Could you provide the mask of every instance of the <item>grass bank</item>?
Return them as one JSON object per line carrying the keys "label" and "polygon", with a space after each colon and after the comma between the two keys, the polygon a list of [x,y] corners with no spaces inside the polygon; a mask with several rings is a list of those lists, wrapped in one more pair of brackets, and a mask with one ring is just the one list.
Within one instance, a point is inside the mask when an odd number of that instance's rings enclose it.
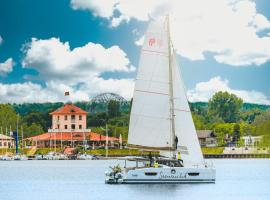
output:
{"label": "grass bank", "polygon": [[214,155],[221,154],[223,153],[224,147],[202,147],[202,151],[204,155],[211,154],[216,154]]}

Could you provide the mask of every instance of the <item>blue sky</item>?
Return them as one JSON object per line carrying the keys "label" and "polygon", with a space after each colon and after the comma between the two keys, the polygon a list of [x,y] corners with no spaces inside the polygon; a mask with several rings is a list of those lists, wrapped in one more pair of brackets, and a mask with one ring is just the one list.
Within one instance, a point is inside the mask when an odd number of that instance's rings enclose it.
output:
{"label": "blue sky", "polygon": [[63,94],[67,90],[71,91],[71,98],[75,101],[91,99],[97,93],[109,91],[118,93],[127,98],[132,97],[132,91],[140,54],[140,40],[143,36],[149,22],[149,17],[154,18],[169,12],[172,16],[172,32],[189,98],[192,101],[206,101],[218,90],[229,91],[243,98],[246,102],[270,104],[270,9],[270,2],[266,0],[251,1],[247,0],[231,1],[222,0],[218,3],[212,0],[206,0],[203,4],[192,7],[195,2],[182,0],[180,1],[150,0],[141,7],[141,1],[109,0],[105,1],[61,0],[57,1],[49,0],[45,1],[27,0],[23,1],[15,0],[2,0],[0,6],[0,102],[9,103],[61,101],[65,100]]}

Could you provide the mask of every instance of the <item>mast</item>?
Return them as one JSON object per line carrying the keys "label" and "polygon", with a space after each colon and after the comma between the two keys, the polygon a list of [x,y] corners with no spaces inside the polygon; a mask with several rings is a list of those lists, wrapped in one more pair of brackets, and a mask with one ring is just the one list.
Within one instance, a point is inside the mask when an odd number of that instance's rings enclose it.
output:
{"label": "mast", "polygon": [[168,14],[166,18],[167,22],[168,40],[168,44],[169,68],[169,87],[170,105],[170,114],[171,126],[172,134],[171,143],[173,147],[172,149],[175,149],[175,135],[176,137],[175,130],[175,122],[174,105],[173,84],[172,69],[171,52],[171,46],[170,31],[169,16]]}

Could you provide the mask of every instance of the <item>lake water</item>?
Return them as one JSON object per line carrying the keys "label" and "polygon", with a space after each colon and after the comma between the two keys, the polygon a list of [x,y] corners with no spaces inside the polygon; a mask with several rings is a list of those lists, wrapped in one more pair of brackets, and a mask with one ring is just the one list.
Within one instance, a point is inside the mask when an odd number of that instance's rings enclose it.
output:
{"label": "lake water", "polygon": [[270,159],[222,159],[218,160],[212,160],[217,170],[216,184],[186,184],[140,185],[110,185],[104,184],[104,172],[109,165],[113,165],[116,161],[32,161],[0,161],[0,200],[83,200],[88,200],[108,199],[119,200],[123,199],[128,200],[142,199],[155,200],[165,199],[194,200],[254,200],[270,200]]}

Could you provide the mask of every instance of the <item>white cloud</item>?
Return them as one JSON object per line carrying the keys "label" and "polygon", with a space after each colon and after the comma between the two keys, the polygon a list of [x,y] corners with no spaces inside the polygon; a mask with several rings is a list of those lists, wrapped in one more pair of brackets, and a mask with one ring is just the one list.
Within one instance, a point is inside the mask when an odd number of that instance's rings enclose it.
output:
{"label": "white cloud", "polygon": [[137,41],[136,39],[135,43],[137,46],[142,46],[144,41],[144,36],[140,37]]}
{"label": "white cloud", "polygon": [[5,62],[1,63],[0,64],[0,76],[4,76],[11,72],[12,72],[13,68],[13,67],[15,64],[12,58],[8,58]]}
{"label": "white cloud", "polygon": [[[132,79],[113,79],[115,78],[105,79],[101,77],[102,73],[107,72],[130,72],[135,70],[134,66],[130,65],[130,62],[125,53],[117,46],[113,46],[109,48],[105,48],[99,44],[89,43],[81,47],[70,49],[68,42],[62,43],[58,38],[52,38],[45,40],[40,40],[33,38],[31,42],[24,47],[24,57],[22,61],[23,67],[34,69],[38,72],[38,77],[27,77],[44,81],[45,86],[30,81],[23,83],[4,84],[0,82],[0,103],[7,103],[42,102],[54,102],[71,100],[74,101],[89,101],[93,96],[102,92],[114,92],[119,94],[128,99],[132,97],[134,82]],[[64,95],[65,90],[70,92],[70,97],[66,98]]]}
{"label": "white cloud", "polygon": [[85,82],[99,76],[104,72],[127,72],[134,71],[134,67],[130,65],[130,62],[126,55],[127,54],[116,45],[106,49],[100,44],[89,43],[84,46],[75,48],[71,50],[68,42],[62,43],[58,38],[52,38],[45,40],[40,40],[33,38],[31,43],[27,44],[25,50],[25,56],[22,63],[25,68],[31,68],[37,70],[39,73],[39,78],[46,81],[52,80],[56,82],[60,82],[64,81],[69,83],[71,85]]}
{"label": "white cloud", "polygon": [[[170,12],[171,20],[171,29],[173,41],[178,53],[192,60],[198,60],[205,59],[204,52],[210,52],[214,53],[214,57],[218,62],[237,66],[252,65],[250,64],[260,65],[266,62],[270,59],[270,36],[258,37],[258,32],[265,30],[267,31],[270,27],[270,23],[268,19],[256,10],[256,2],[249,0],[206,0],[202,1],[192,0],[138,0],[134,1],[120,0],[106,1],[106,3],[99,1],[93,1],[71,0],[72,7],[78,9],[88,9],[96,15],[108,19],[113,24],[110,26],[117,26],[124,21],[128,22],[131,18],[141,21],[148,21],[152,17],[159,17]],[[121,14],[116,16],[116,11]]]}
{"label": "white cloud", "polygon": [[238,90],[230,88],[229,85],[229,81],[225,79],[224,81],[220,76],[212,78],[209,81],[205,82],[201,82],[196,84],[195,88],[187,91],[188,99],[193,102],[202,101],[200,102],[205,102],[209,100],[213,95],[214,94],[219,91],[226,91],[230,93],[232,93],[242,98],[244,102],[254,103],[259,104],[265,104],[270,105],[270,99],[262,93],[257,91]]}
{"label": "white cloud", "polygon": [[91,10],[95,16],[99,16],[107,18],[111,17],[115,8],[115,4],[119,1],[115,0],[71,0],[71,7],[76,10],[80,9],[83,10]]}
{"label": "white cloud", "polygon": [[[104,92],[114,92],[122,96],[127,99],[130,99],[132,95],[134,85],[133,80],[127,79],[120,79],[122,80],[113,79],[105,80],[101,78],[96,78],[91,82],[89,82],[78,87],[73,87],[63,83],[58,83],[51,81],[47,83],[45,87],[43,87],[39,84],[34,83],[30,82],[21,83],[7,84],[0,83],[0,103],[20,103],[41,102],[65,102],[70,100],[74,102],[79,101],[89,101],[95,95]],[[71,92],[69,97],[65,97],[63,93],[67,91]]]}

